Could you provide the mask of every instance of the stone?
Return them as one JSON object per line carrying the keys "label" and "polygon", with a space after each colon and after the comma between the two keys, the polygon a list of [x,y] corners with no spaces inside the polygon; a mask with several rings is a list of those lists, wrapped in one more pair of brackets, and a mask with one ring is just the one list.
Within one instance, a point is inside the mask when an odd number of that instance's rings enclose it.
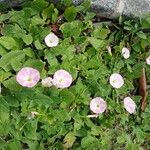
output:
{"label": "stone", "polygon": [[19,6],[24,2],[26,1],[24,0],[0,0],[0,12],[13,7],[18,7]]}
{"label": "stone", "polygon": [[[121,15],[133,18],[142,17],[146,14],[150,13],[150,0],[92,0],[91,4],[91,10],[93,10],[97,15],[102,17],[111,18],[111,19],[119,17]],[[77,5],[84,1],[82,0],[73,0],[73,2],[76,6]]]}
{"label": "stone", "polygon": [[[112,19],[115,18],[119,17],[121,15],[133,18],[141,17],[145,15],[144,14],[150,13],[150,0],[91,0],[91,10],[93,11],[99,16]],[[0,0],[0,12],[7,9],[14,7],[19,6],[24,2],[28,1],[26,0]],[[83,2],[85,0],[72,0],[75,5],[77,5]],[[46,1],[57,3],[59,3],[60,0],[48,0]]]}

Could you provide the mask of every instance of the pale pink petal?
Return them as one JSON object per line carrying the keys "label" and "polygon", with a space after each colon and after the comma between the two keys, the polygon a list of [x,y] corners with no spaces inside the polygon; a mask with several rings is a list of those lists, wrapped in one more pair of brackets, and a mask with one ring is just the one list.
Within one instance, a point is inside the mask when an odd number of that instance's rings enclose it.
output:
{"label": "pale pink petal", "polygon": [[40,79],[40,75],[39,71],[33,68],[29,67],[25,67],[23,68],[17,73],[16,80],[19,84],[25,87],[26,87],[30,88],[35,86]]}
{"label": "pale pink petal", "polygon": [[61,70],[56,71],[53,78],[53,85],[54,85],[58,88],[66,88],[70,86],[72,82],[73,79],[72,78],[71,74],[66,71],[61,69]]}
{"label": "pale pink petal", "polygon": [[134,101],[129,97],[125,97],[127,98],[124,98],[124,108],[131,114],[135,113],[136,109],[136,105]]}
{"label": "pale pink petal", "polygon": [[106,102],[100,97],[95,97],[97,98],[92,99],[90,103],[90,107],[91,111],[92,111],[96,114],[98,114],[102,113],[106,110],[107,106]]}

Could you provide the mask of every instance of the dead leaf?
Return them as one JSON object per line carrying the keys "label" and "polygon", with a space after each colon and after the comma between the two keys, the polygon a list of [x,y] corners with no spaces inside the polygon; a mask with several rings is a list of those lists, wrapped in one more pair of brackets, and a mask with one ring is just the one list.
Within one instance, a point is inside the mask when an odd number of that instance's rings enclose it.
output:
{"label": "dead leaf", "polygon": [[64,141],[64,145],[63,145],[65,149],[68,149],[72,147],[74,142],[75,142],[76,138],[74,134],[71,132],[70,132],[65,136]]}
{"label": "dead leaf", "polygon": [[141,110],[144,111],[146,107],[147,102],[146,99],[146,85],[147,87],[146,82],[145,68],[143,68],[142,71],[142,75],[139,80],[139,93],[141,97],[142,95],[141,104]]}
{"label": "dead leaf", "polygon": [[55,32],[53,33],[57,34],[59,30],[59,25],[57,24],[53,24],[51,25],[50,25],[52,32]]}

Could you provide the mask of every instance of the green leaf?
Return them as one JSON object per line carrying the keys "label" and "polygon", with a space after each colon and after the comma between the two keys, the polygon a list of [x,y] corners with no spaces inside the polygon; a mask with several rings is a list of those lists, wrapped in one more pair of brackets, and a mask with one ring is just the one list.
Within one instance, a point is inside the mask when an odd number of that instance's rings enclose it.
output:
{"label": "green leaf", "polygon": [[80,11],[85,12],[90,8],[91,4],[91,0],[84,0],[82,4],[78,6],[77,7],[77,11],[80,12]]}
{"label": "green leaf", "polygon": [[135,79],[141,77],[142,73],[142,70],[144,66],[144,62],[140,62],[142,63],[138,63],[133,66],[132,71],[132,72],[127,74],[127,77],[131,79]]}
{"label": "green leaf", "polygon": [[36,48],[36,49],[41,50],[43,49],[43,47],[42,43],[38,40],[37,39],[34,43],[34,44]]}
{"label": "green leaf", "polygon": [[50,18],[50,20],[54,10],[54,4],[51,4],[51,5],[43,10],[41,14],[44,20],[46,20],[48,18]]}
{"label": "green leaf", "polygon": [[35,55],[33,49],[32,49],[28,47],[29,48],[24,48],[23,51],[25,54],[26,55],[31,58],[35,58]]}
{"label": "green leaf", "polygon": [[22,64],[25,60],[25,54],[23,53],[19,55],[17,57],[11,61],[11,65],[13,69],[13,70],[18,71],[19,71],[22,66]]}
{"label": "green leaf", "polygon": [[9,106],[7,102],[8,101],[4,101],[6,100],[1,96],[0,97],[0,110],[7,112],[9,112]]}
{"label": "green leaf", "polygon": [[83,64],[84,68],[87,69],[91,69],[92,68],[97,69],[101,66],[100,59],[99,60],[98,56],[94,56],[96,57],[91,58],[88,62]]}
{"label": "green leaf", "polygon": [[70,7],[69,7],[65,10],[64,15],[65,19],[68,21],[72,21],[76,18],[77,14],[76,7],[72,6]]}
{"label": "green leaf", "polygon": [[82,28],[83,25],[81,21],[76,20],[76,21],[71,22],[69,23],[65,23],[60,26],[60,29],[64,36],[66,37],[75,36],[79,36],[81,34]]}
{"label": "green leaf", "polygon": [[143,28],[149,29],[150,25],[150,15],[148,14],[144,16],[141,20],[141,24]]}
{"label": "green leaf", "polygon": [[51,105],[53,101],[50,97],[43,94],[37,94],[32,98],[35,103],[39,105],[47,106],[51,106]]}
{"label": "green leaf", "polygon": [[0,70],[0,84],[2,82],[11,76],[11,73],[10,72],[6,72],[2,70]]}
{"label": "green leaf", "polygon": [[81,147],[88,150],[92,149],[96,149],[94,150],[99,149],[99,146],[98,139],[94,137],[90,136],[87,136],[83,138],[81,142]]}
{"label": "green leaf", "polygon": [[60,97],[62,100],[64,102],[69,105],[70,104],[75,100],[75,96],[70,90],[66,89],[62,90],[60,93]]}
{"label": "green leaf", "polygon": [[19,57],[17,56],[22,55],[23,51],[12,51],[10,52],[5,55],[3,55],[3,56],[0,60],[0,67],[7,71],[11,69],[6,67],[11,64],[11,61],[16,59],[16,57]]}
{"label": "green leaf", "polygon": [[100,28],[96,28],[93,32],[93,35],[95,38],[106,39],[108,35],[110,32],[110,30],[105,28],[99,27]]}
{"label": "green leaf", "polygon": [[59,11],[55,8],[53,13],[52,14],[52,23],[56,23],[57,19],[58,19]]}
{"label": "green leaf", "polygon": [[14,13],[14,11],[10,11],[7,13],[1,14],[0,17],[0,23],[1,23],[6,20],[10,18]]}
{"label": "green leaf", "polygon": [[26,67],[31,67],[36,69],[40,71],[40,73],[43,69],[45,65],[45,63],[39,60],[27,60],[23,66]]}
{"label": "green leaf", "polygon": [[92,12],[87,12],[85,17],[84,18],[85,21],[88,21],[94,18],[96,14]]}
{"label": "green leaf", "polygon": [[32,34],[27,34],[29,35],[23,35],[22,40],[23,38],[24,43],[26,43],[26,45],[30,45],[33,41],[33,39],[31,35]]}
{"label": "green leaf", "polygon": [[18,43],[15,41],[16,40],[11,37],[7,36],[3,36],[1,37],[0,38],[0,44],[6,48],[6,49],[13,50],[18,49]]}
{"label": "green leaf", "polygon": [[142,39],[147,39],[146,34],[145,36],[144,32],[140,31],[137,33],[136,34]]}
{"label": "green leaf", "polygon": [[0,108],[1,108],[0,111],[0,124],[7,122],[9,119],[9,111],[1,107]]}
{"label": "green leaf", "polygon": [[2,28],[2,34],[6,36],[14,37],[18,38],[22,38],[22,35],[23,37],[26,33],[27,32],[18,25],[19,24],[13,24],[15,25],[11,24],[7,24],[3,27],[5,28]]}
{"label": "green leaf", "polygon": [[21,145],[20,141],[14,139],[14,140],[8,143],[7,145],[9,150],[21,150]]}
{"label": "green leaf", "polygon": [[16,80],[16,77],[13,77],[9,78],[9,79],[4,81],[3,84],[4,86],[10,90],[15,91],[21,91],[22,90],[22,86],[19,85]]}
{"label": "green leaf", "polygon": [[102,40],[92,37],[88,37],[88,40],[93,47],[97,50],[98,50],[104,46],[105,42]]}
{"label": "green leaf", "polygon": [[42,25],[46,24],[45,23],[45,22],[39,15],[35,15],[37,16],[32,17],[31,22],[31,26]]}
{"label": "green leaf", "polygon": [[24,132],[25,136],[31,140],[37,140],[37,132],[36,134],[37,126],[37,120],[32,120],[32,121],[27,123],[24,128]]}
{"label": "green leaf", "polygon": [[63,0],[64,5],[66,6],[70,6],[72,4],[72,0]]}
{"label": "green leaf", "polygon": [[0,45],[0,56],[2,56],[6,54],[7,52],[7,51],[4,47]]}

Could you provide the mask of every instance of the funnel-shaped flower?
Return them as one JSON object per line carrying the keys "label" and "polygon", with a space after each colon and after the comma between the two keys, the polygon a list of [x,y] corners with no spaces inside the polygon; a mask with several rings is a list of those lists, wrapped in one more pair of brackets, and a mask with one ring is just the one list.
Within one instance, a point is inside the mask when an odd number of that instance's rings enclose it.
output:
{"label": "funnel-shaped flower", "polygon": [[63,88],[61,89],[69,87],[71,84],[73,79],[72,78],[71,74],[66,71],[62,69],[57,71],[56,71],[53,77],[53,85],[54,85],[58,88]]}
{"label": "funnel-shaped flower", "polygon": [[104,101],[105,100],[100,97],[95,97],[97,98],[92,99],[90,103],[90,107],[91,111],[95,113],[95,114],[99,114],[104,112],[106,110],[107,106],[106,102]]}
{"label": "funnel-shaped flower", "polygon": [[59,42],[59,38],[53,33],[48,34],[45,38],[45,42],[48,47],[53,47],[57,46]]}
{"label": "funnel-shaped flower", "polygon": [[136,108],[136,104],[135,103],[130,97],[126,97],[125,99],[124,97],[124,108],[131,114],[135,113]]}
{"label": "funnel-shaped flower", "polygon": [[119,88],[123,86],[124,82],[124,81],[121,75],[117,73],[115,73],[110,76],[110,80],[109,81],[111,85],[115,88]]}
{"label": "funnel-shaped flower", "polygon": [[40,79],[40,75],[39,71],[30,67],[25,67],[21,69],[17,74],[16,79],[19,84],[25,87],[31,88],[35,86],[38,82]]}

